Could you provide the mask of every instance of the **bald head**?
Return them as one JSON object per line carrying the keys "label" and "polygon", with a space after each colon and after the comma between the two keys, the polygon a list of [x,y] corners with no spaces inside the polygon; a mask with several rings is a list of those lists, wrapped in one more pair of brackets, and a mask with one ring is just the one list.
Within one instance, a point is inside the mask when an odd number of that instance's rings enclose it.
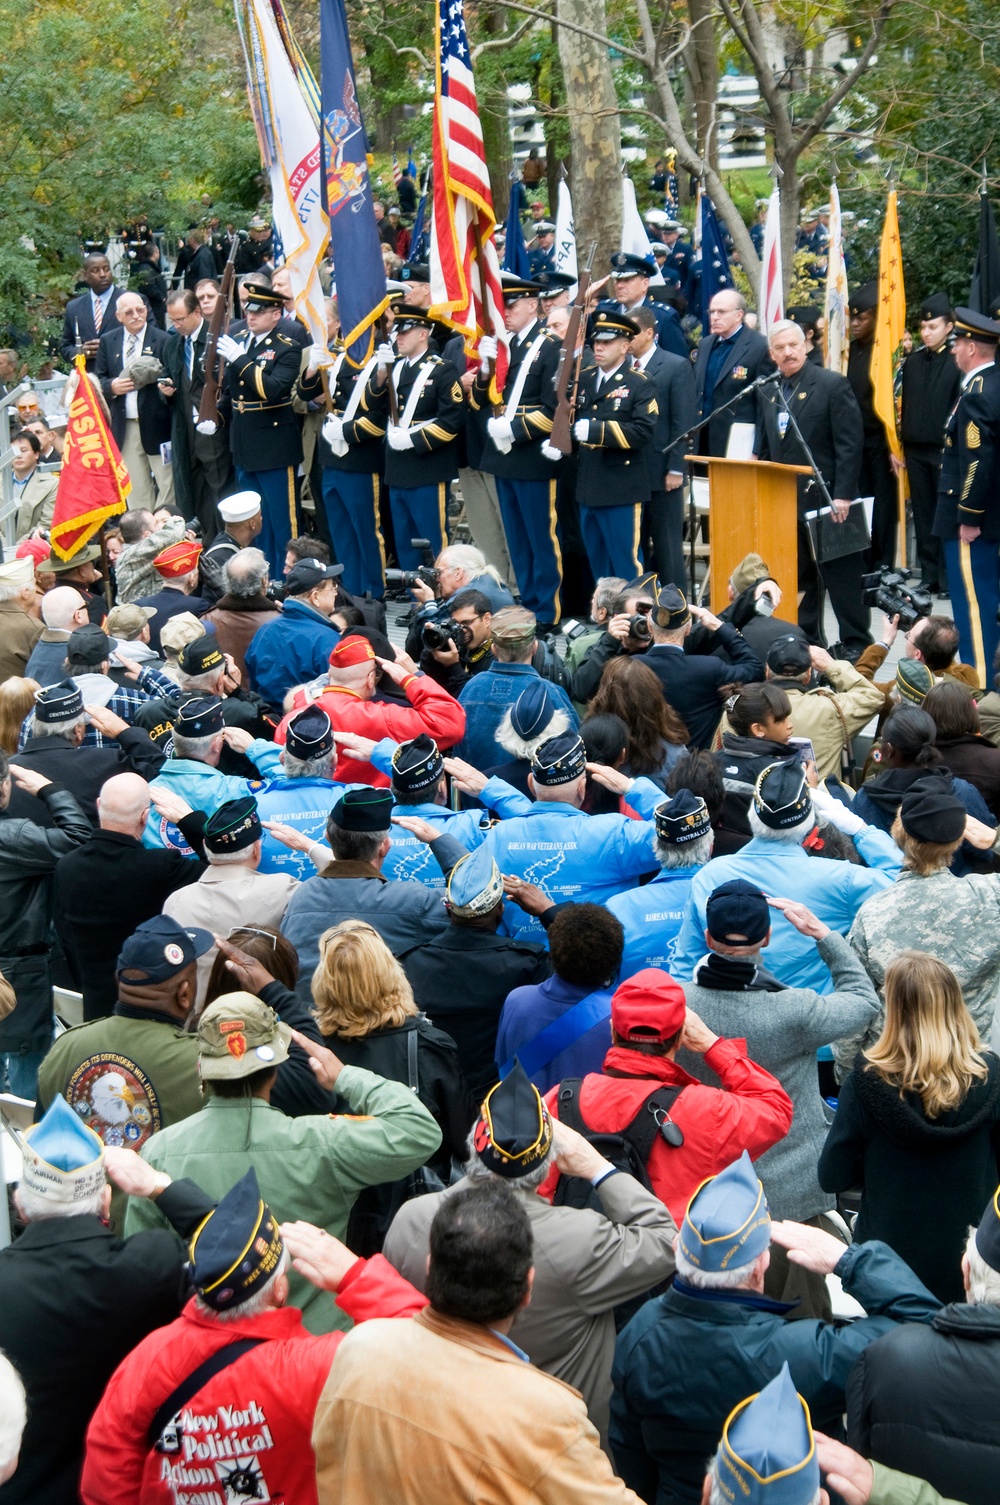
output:
{"label": "bald head", "polygon": [[41,605],[41,614],[46,627],[55,630],[72,631],[75,627],[83,625],[88,621],[86,605],[80,592],[73,587],[60,586],[54,588],[43,597]]}
{"label": "bald head", "polygon": [[132,773],[121,773],[103,783],[97,803],[101,829],[114,831],[140,838],[145,826],[151,802],[149,786],[139,775]]}

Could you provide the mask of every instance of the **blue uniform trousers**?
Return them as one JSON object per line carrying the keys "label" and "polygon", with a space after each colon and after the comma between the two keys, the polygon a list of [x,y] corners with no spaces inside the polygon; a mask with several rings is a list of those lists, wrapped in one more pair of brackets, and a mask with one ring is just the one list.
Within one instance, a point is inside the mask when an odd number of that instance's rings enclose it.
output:
{"label": "blue uniform trousers", "polygon": [[379,523],[380,477],[376,474],[344,471],[327,468],[322,471],[322,500],[337,561],[344,565],[342,583],[348,592],[359,596],[370,590],[373,597],[380,599],[384,594],[385,555]]}
{"label": "blue uniform trousers", "polygon": [[997,542],[981,538],[964,545],[958,538],[943,540],[944,551],[953,617],[959,632],[959,651],[962,662],[975,667],[982,687],[989,688],[992,683],[993,661],[1000,635],[997,622],[997,611],[1000,604],[1000,549]]}
{"label": "blue uniform trousers", "polygon": [[581,505],[581,528],[589,562],[595,577],[616,576],[630,581],[639,575],[638,554],[641,530],[641,505],[614,507],[592,507]]}
{"label": "blue uniform trousers", "polygon": [[269,470],[248,471],[236,466],[236,475],[239,488],[258,492],[262,499],[262,528],[256,544],[264,553],[270,565],[271,579],[280,582],[283,578],[287,542],[302,533],[302,520],[300,504],[300,482],[296,467],[292,466]]}
{"label": "blue uniform trousers", "polygon": [[424,563],[423,553],[412,547],[411,539],[415,537],[428,539],[435,558],[447,543],[447,507],[449,495],[449,482],[439,482],[431,485],[413,488],[389,487],[389,498],[398,564],[401,569],[412,570]]}
{"label": "blue uniform trousers", "polygon": [[496,487],[507,543],[524,607],[532,612],[540,623],[554,624],[559,621],[561,612],[562,556],[557,534],[557,482],[555,478],[543,480],[513,480],[496,477]]}

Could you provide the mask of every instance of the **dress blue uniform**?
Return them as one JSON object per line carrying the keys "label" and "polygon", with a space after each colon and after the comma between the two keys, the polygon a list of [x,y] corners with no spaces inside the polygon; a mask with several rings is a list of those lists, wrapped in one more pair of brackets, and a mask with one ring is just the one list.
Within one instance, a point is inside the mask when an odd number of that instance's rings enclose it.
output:
{"label": "dress blue uniform", "polygon": [[[997,495],[1000,434],[1000,369],[991,361],[966,376],[960,396],[948,419],[933,534],[943,541],[953,616],[958,629],[961,661],[975,666],[983,687],[992,683],[993,661],[998,642],[997,610],[1000,603],[1000,499]],[[1000,323],[972,311],[956,308],[956,334],[995,346],[1000,338]],[[961,542],[958,529],[963,526],[981,530],[972,543]]]}
{"label": "dress blue uniform", "polygon": [[[246,340],[243,354],[228,364],[219,403],[220,421],[229,427],[233,459],[240,488],[259,492],[262,499],[262,527],[258,543],[268,559],[273,579],[281,579],[288,539],[297,537],[301,529],[298,470],[303,458],[300,421],[291,403],[301,364],[301,348],[277,328],[266,335]],[[243,289],[247,308],[273,307],[277,297],[268,286]]]}
{"label": "dress blue uniform", "polygon": [[[496,478],[497,493],[507,542],[523,604],[543,624],[556,624],[561,614],[562,557],[557,531],[557,466],[543,456],[541,446],[551,433],[555,404],[555,383],[562,343],[537,320],[510,340],[510,360],[502,396],[504,414],[519,385],[517,406],[507,415],[513,432],[503,450],[491,435],[486,439],[480,468]],[[481,411],[489,407],[488,383],[480,371],[469,397],[473,410]],[[529,284],[504,286],[505,301],[524,296],[537,297],[537,289]]]}
{"label": "dress blue uniform", "polygon": [[[612,373],[595,368],[582,371],[574,431],[579,443],[577,490],[584,542],[594,577],[611,575],[630,580],[640,575],[638,556],[641,530],[641,511],[650,494],[647,449],[653,441],[658,413],[656,387],[642,373],[630,370],[627,356]],[[595,318],[595,340],[633,335],[638,328],[625,316],[599,310]],[[577,431],[582,420],[590,423],[585,439]]]}
{"label": "dress blue uniform", "polygon": [[[342,440],[335,451],[323,429],[319,432],[319,455],[322,468],[322,501],[337,558],[344,566],[343,586],[353,595],[364,595],[367,591],[380,600],[384,593],[385,550],[379,520],[383,464],[384,416],[377,417],[368,410],[365,386],[353,416],[343,424]],[[333,417],[343,419],[357,382],[361,381],[364,373],[351,367],[343,355],[338,360],[332,380]],[[302,375],[297,389],[304,400],[317,403],[322,397],[323,377],[320,371],[314,376]]]}
{"label": "dress blue uniform", "polygon": [[[420,552],[412,547],[411,538],[426,538],[436,556],[447,543],[447,510],[450,482],[458,476],[458,437],[464,420],[464,395],[455,366],[427,353],[414,359],[398,359],[382,387],[377,384],[378,372],[371,373],[365,395],[367,416],[385,421],[389,411],[388,381],[393,381],[398,405],[399,424],[409,432],[413,448],[396,450],[386,443],[385,467],[398,563],[402,569],[415,569],[424,561]],[[412,327],[431,327],[432,323],[421,310],[398,305],[396,329],[401,333]],[[416,384],[420,386],[410,414],[406,412]]]}

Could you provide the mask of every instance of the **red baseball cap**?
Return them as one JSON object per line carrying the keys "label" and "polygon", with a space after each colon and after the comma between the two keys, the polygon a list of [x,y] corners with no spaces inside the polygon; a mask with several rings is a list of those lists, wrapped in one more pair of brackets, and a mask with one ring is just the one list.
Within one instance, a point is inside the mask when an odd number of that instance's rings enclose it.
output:
{"label": "red baseball cap", "polygon": [[335,669],[358,665],[375,660],[376,654],[369,640],[363,637],[349,636],[338,642],[330,653],[329,664]]}
{"label": "red baseball cap", "polygon": [[686,1002],[683,990],[669,974],[659,969],[647,968],[641,970],[620,985],[613,995],[611,1006],[611,1022],[616,1035],[623,1040],[662,1043],[677,1034],[684,1024],[686,1016]]}

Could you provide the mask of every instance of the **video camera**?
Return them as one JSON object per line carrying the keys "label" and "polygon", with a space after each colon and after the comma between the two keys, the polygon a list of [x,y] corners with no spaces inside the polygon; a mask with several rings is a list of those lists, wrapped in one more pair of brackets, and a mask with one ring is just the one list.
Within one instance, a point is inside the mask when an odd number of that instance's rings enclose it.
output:
{"label": "video camera", "polygon": [[434,553],[427,538],[411,538],[411,547],[421,550],[425,562],[415,570],[386,569],[385,574],[387,584],[408,588],[420,581],[436,592],[440,577],[434,563]]}
{"label": "video camera", "polygon": [[878,569],[862,576],[863,602],[867,607],[876,606],[888,617],[898,616],[900,628],[908,632],[917,620],[930,614],[932,610],[932,598],[929,591],[909,586],[907,575],[883,565]]}

